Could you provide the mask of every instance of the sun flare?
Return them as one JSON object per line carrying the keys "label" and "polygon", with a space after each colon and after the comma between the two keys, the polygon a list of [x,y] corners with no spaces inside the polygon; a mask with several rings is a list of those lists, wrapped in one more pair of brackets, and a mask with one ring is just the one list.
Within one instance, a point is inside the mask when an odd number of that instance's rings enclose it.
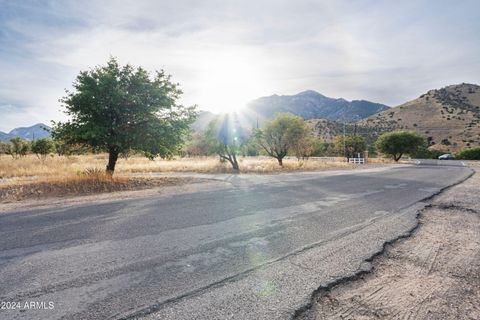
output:
{"label": "sun flare", "polygon": [[254,60],[247,56],[242,56],[233,52],[222,52],[217,54],[213,54],[205,60],[203,66],[204,71],[201,77],[199,92],[199,102],[200,108],[207,108],[216,112],[227,113],[235,112],[244,107],[250,101],[263,94],[264,75],[259,67],[255,66]]}

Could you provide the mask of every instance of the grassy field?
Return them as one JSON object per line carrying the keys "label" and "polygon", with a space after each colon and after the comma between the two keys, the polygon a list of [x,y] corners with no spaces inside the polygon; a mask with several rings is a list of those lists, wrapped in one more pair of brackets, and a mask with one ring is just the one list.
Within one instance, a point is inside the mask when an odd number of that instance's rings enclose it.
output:
{"label": "grassy field", "polygon": [[[48,178],[58,179],[75,177],[92,172],[103,172],[108,158],[106,154],[71,156],[50,156],[43,162],[33,155],[29,155],[15,159],[9,156],[0,156],[0,179],[7,180],[25,180]],[[115,175],[120,176],[126,174],[156,172],[188,172],[211,173],[224,173],[231,172],[230,164],[220,162],[217,157],[178,158],[171,160],[158,159],[150,160],[144,157],[134,156],[126,159],[120,158],[117,163]],[[263,157],[241,157],[239,160],[241,173],[262,173],[305,170],[320,170],[359,167],[355,165],[346,163],[343,158],[336,158],[317,160],[311,159],[307,160],[285,159],[284,166],[280,167],[275,159]],[[370,163],[390,163],[390,160],[380,159],[370,159]]]}
{"label": "grassy field", "polygon": [[[181,158],[170,160],[157,159],[149,160],[144,157],[136,156],[118,160],[113,180],[103,174],[108,156],[104,154],[73,156],[50,156],[43,162],[33,155],[28,155],[15,160],[9,156],[0,156],[0,201],[10,201],[33,197],[57,196],[94,193],[138,189],[189,182],[184,179],[169,178],[163,177],[153,178],[135,177],[136,174],[167,172],[225,173],[232,172],[230,165],[226,163],[220,163],[217,157],[189,158]],[[350,164],[343,161],[343,158],[299,161],[295,159],[284,159],[284,166],[280,167],[275,159],[262,157],[247,157],[239,159],[241,173],[265,173],[341,169],[352,169],[364,166]],[[374,164],[389,162],[389,160],[371,159]]]}

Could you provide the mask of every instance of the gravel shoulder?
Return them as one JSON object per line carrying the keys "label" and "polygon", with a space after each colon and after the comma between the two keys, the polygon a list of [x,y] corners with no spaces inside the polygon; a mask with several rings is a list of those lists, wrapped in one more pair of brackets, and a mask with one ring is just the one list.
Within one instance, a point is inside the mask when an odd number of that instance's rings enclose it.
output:
{"label": "gravel shoulder", "polygon": [[383,253],[373,261],[373,271],[359,276],[354,280],[339,284],[331,288],[319,291],[314,298],[313,306],[298,316],[299,319],[480,319],[480,242],[480,203],[478,193],[480,185],[480,171],[477,167],[476,174],[463,183],[448,190],[431,200],[431,205],[421,212],[418,227],[409,238],[402,239],[387,247]]}

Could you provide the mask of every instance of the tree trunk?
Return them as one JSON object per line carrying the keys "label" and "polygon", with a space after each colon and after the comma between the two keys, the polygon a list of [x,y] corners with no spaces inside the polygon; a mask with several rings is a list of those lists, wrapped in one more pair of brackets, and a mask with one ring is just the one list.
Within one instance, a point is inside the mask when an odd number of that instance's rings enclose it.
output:
{"label": "tree trunk", "polygon": [[117,148],[109,148],[109,158],[108,163],[106,167],[106,174],[110,176],[114,176],[113,175],[115,168],[116,163],[118,158],[118,155],[119,153]]}
{"label": "tree trunk", "polygon": [[402,156],[404,154],[400,154],[398,155],[394,155],[394,158],[395,162],[398,162]]}
{"label": "tree trunk", "polygon": [[231,163],[232,165],[233,170],[238,171],[239,171],[239,165],[235,154],[233,154]]}
{"label": "tree trunk", "polygon": [[277,159],[280,166],[283,166],[283,158],[282,157],[278,157]]}
{"label": "tree trunk", "polygon": [[239,165],[235,154],[233,154],[227,153],[226,155],[222,154],[218,154],[220,158],[221,159],[222,159],[229,162],[231,165],[233,170],[238,171],[239,171]]}

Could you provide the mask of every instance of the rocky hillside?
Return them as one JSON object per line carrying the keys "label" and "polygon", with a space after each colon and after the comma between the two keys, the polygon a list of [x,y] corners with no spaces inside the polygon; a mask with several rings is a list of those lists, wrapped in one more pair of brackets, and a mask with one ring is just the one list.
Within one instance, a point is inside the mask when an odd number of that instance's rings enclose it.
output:
{"label": "rocky hillside", "polygon": [[448,86],[437,90],[431,90],[416,99],[401,105],[379,113],[358,122],[362,129],[375,137],[386,131],[402,129],[409,129],[414,130],[423,135],[428,139],[430,145],[432,149],[455,151],[467,147],[480,146],[480,86],[472,84],[461,84]]}
{"label": "rocky hillside", "polygon": [[324,119],[341,122],[351,122],[368,117],[376,113],[389,109],[388,106],[363,100],[348,101],[341,98],[337,99],[327,97],[315,91],[310,90],[294,95],[289,96],[287,95],[275,95],[267,97],[263,97],[250,102],[247,106],[248,109],[262,117],[267,118],[273,117],[275,113],[282,112],[288,112],[302,117],[306,119]]}
{"label": "rocky hillside", "polygon": [[[334,142],[336,137],[343,134],[344,127],[343,123],[341,123],[324,119],[311,119],[306,121],[310,126],[316,136],[320,138],[326,142]],[[345,125],[345,130],[347,134],[352,133],[352,125],[348,124],[349,125]]]}

